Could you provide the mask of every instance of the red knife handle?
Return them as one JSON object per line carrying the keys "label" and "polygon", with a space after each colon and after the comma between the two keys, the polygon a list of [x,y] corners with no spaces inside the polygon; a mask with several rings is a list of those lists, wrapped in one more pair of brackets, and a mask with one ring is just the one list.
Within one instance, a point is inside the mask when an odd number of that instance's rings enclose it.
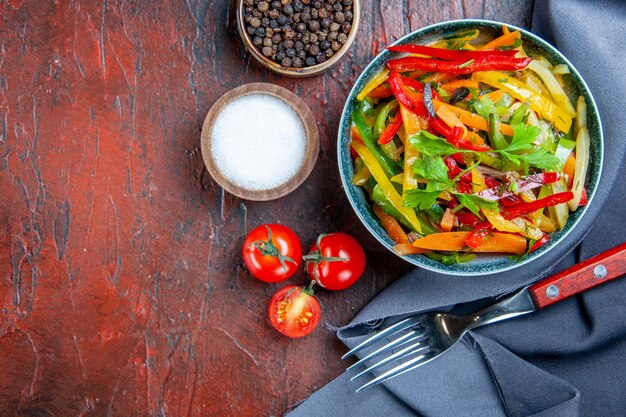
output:
{"label": "red knife handle", "polygon": [[537,309],[543,308],[573,295],[578,294],[626,274],[626,242],[591,258],[570,268],[542,280],[529,287],[529,291]]}

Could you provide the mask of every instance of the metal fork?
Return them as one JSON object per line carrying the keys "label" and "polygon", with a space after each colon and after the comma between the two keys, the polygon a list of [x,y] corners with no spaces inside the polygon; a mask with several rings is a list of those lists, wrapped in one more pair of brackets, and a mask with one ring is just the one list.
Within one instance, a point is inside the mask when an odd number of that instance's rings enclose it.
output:
{"label": "metal fork", "polygon": [[[358,392],[403,374],[423,365],[439,357],[453,346],[470,330],[475,328],[532,312],[616,278],[626,273],[626,242],[588,260],[527,287],[476,313],[464,316],[458,316],[442,313],[426,313],[408,317],[380,331],[346,353],[342,359],[368,348],[373,349],[347,370],[352,369],[362,364],[369,363],[368,367],[352,377],[352,381],[374,374],[370,380],[355,391]],[[381,345],[382,340],[387,342]]]}

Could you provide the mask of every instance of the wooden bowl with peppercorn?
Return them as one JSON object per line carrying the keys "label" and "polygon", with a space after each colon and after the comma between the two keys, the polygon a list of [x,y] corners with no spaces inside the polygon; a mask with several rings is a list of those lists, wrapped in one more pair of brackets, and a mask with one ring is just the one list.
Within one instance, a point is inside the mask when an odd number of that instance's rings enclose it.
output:
{"label": "wooden bowl with peppercorn", "polygon": [[360,0],[238,0],[237,15],[237,28],[246,48],[259,63],[273,71],[290,77],[307,77],[322,73],[340,60],[350,47],[357,33],[360,19]]}

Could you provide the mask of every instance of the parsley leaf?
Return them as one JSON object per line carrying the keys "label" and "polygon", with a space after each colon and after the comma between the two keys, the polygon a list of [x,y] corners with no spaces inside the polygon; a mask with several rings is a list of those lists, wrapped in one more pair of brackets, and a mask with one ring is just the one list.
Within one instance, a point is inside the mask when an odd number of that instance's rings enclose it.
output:
{"label": "parsley leaf", "polygon": [[472,194],[454,193],[454,194],[461,205],[465,207],[473,213],[479,216],[481,207],[493,210],[498,210],[498,202],[490,200],[486,200],[482,198],[477,195]]}
{"label": "parsley leaf", "polygon": [[504,149],[507,153],[510,152],[526,150],[532,149],[533,142],[536,138],[542,131],[536,126],[532,125],[527,125],[520,123],[513,125],[514,135],[509,146]]}
{"label": "parsley leaf", "polygon": [[441,157],[432,155],[425,154],[413,162],[413,172],[422,178],[431,181],[447,184],[451,182],[448,177],[448,169]]}
{"label": "parsley leaf", "polygon": [[544,170],[549,170],[556,169],[560,163],[559,158],[555,154],[548,151],[540,148],[533,152],[526,155],[524,159],[528,165],[531,165]]}
{"label": "parsley leaf", "polygon": [[425,210],[431,207],[435,202],[437,198],[441,192],[439,189],[435,190],[431,190],[411,189],[412,190],[405,190],[402,202],[403,206],[407,207],[411,207],[415,208],[419,210]]}
{"label": "parsley leaf", "polygon": [[446,140],[431,134],[426,131],[422,130],[412,137],[409,140],[412,145],[424,154],[431,155],[451,155],[460,151]]}

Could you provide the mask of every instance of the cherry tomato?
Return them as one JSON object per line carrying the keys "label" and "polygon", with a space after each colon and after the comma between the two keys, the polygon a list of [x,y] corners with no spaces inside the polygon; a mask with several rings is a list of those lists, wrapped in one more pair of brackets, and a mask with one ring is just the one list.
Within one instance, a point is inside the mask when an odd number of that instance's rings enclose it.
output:
{"label": "cherry tomato", "polygon": [[280,282],[292,276],[299,268],[301,264],[302,250],[299,239],[292,230],[285,226],[277,224],[266,224],[253,229],[244,240],[242,251],[242,255],[246,266],[253,276],[265,282]]}
{"label": "cherry tomato", "polygon": [[364,251],[359,243],[351,236],[344,233],[321,234],[317,241],[313,246],[309,254],[304,257],[307,271],[312,278],[321,286],[330,290],[340,290],[348,288],[356,282],[361,276],[364,271],[366,262]]}
{"label": "cherry tomato", "polygon": [[321,315],[321,307],[319,302],[312,294],[312,284],[307,288],[291,285],[280,289],[271,300],[268,310],[270,321],[273,327],[281,333],[292,338],[298,338],[306,336],[313,331],[320,321]]}

